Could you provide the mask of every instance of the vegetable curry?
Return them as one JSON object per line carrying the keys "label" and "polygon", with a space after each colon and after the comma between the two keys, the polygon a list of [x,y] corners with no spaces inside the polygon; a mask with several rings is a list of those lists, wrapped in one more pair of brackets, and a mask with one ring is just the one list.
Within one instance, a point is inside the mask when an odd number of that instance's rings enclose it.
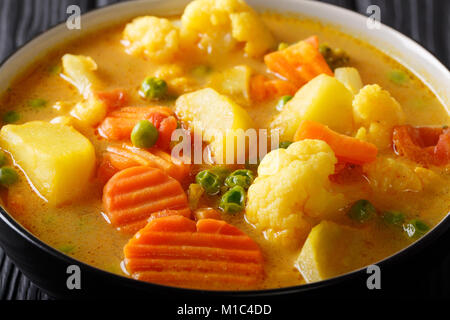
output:
{"label": "vegetable curry", "polygon": [[[194,0],[179,18],[145,16],[103,29],[53,50],[14,82],[0,100],[2,116],[0,167],[1,200],[4,208],[29,231],[59,251],[98,268],[135,279],[167,285],[216,290],[239,290],[280,288],[323,280],[367,266],[391,255],[423,236],[449,213],[450,205],[449,182],[450,145],[449,114],[434,94],[409,71],[382,52],[365,43],[319,22],[273,13],[257,13],[241,0]],[[270,146],[255,159],[250,157],[250,144],[240,151],[235,142],[249,128],[268,133],[269,138],[258,136],[258,146],[266,142]],[[200,140],[201,162],[193,154],[197,132],[201,132]],[[175,156],[174,150],[187,143],[187,147]],[[236,153],[229,157],[229,144]]]}

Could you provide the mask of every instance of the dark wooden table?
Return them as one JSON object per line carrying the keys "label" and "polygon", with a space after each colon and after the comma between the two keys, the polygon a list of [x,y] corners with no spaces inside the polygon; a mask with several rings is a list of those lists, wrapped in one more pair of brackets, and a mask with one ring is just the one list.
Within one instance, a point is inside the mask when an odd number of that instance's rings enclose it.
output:
{"label": "dark wooden table", "polygon": [[[450,64],[450,0],[320,0],[337,5],[365,14],[368,6],[374,4],[380,6],[382,22],[392,27],[417,41],[430,51],[449,68]],[[83,12],[121,1],[119,0],[0,0],[0,61],[2,61],[19,47],[37,35],[52,26],[63,21],[67,18],[66,9],[71,4],[78,4]],[[50,298],[34,285],[17,269],[0,248],[0,300],[15,300],[19,299],[36,300],[45,300]],[[444,246],[444,252],[445,256],[429,268],[425,274],[420,275],[422,279],[420,286],[414,289],[431,296],[442,295],[450,297],[450,289],[449,277],[450,269],[450,256],[448,246]]]}

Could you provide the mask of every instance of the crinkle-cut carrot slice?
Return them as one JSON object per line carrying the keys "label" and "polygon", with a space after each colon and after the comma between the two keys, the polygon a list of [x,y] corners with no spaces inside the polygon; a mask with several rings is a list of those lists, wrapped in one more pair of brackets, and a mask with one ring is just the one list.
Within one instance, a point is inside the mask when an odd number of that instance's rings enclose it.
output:
{"label": "crinkle-cut carrot slice", "polygon": [[262,75],[256,75],[251,78],[250,85],[250,91],[252,100],[257,102],[269,100],[286,95],[294,95],[298,88],[292,83],[287,81],[276,79],[270,79]]}
{"label": "crinkle-cut carrot slice", "polygon": [[127,97],[126,91],[119,89],[114,89],[116,90],[106,91],[100,91],[94,92],[94,95],[100,100],[104,102],[107,107],[108,112],[110,112],[114,110],[125,106],[128,100],[128,95]]}
{"label": "crinkle-cut carrot slice", "polygon": [[319,51],[317,38],[308,38],[307,40],[301,41],[282,50],[276,51],[265,56],[264,60],[268,68],[273,72],[291,82],[298,88],[299,88],[317,76],[323,73],[333,76],[333,73],[326,61]]}
{"label": "crinkle-cut carrot slice", "polygon": [[258,245],[248,236],[239,229],[220,220],[212,219],[201,219],[197,223],[184,217],[172,215],[151,221],[132,238],[124,248],[125,264],[127,270],[133,278],[144,281],[167,285],[192,288],[216,290],[220,289],[231,290],[255,288],[264,279],[263,257]]}
{"label": "crinkle-cut carrot slice", "polygon": [[435,165],[440,166],[447,165],[450,161],[450,129],[427,127],[413,127],[409,125],[396,126],[393,131],[393,142],[396,153],[409,159],[425,166]]}
{"label": "crinkle-cut carrot slice", "polygon": [[185,163],[182,159],[176,158],[165,152],[156,148],[152,148],[151,150],[147,150],[136,148],[128,144],[123,144],[120,146],[108,146],[104,155],[111,164],[111,166],[117,169],[117,171],[136,166],[148,166],[158,168],[162,170],[172,177],[181,182],[183,182],[190,172],[190,164]]}
{"label": "crinkle-cut carrot slice", "polygon": [[159,169],[146,166],[138,166],[125,169],[117,173],[108,181],[103,190],[103,205],[107,216],[112,226],[127,233],[132,233],[138,231],[152,216],[152,214],[161,215],[160,211],[165,210],[179,211],[179,215],[191,216],[186,195],[179,182]]}
{"label": "crinkle-cut carrot slice", "polygon": [[177,128],[177,121],[172,110],[166,107],[124,107],[109,114],[98,127],[98,131],[101,136],[109,140],[119,141],[122,140],[130,140],[130,135],[135,125],[141,120],[149,120],[158,129],[159,135],[156,145],[157,146],[165,150],[169,149],[173,131]]}

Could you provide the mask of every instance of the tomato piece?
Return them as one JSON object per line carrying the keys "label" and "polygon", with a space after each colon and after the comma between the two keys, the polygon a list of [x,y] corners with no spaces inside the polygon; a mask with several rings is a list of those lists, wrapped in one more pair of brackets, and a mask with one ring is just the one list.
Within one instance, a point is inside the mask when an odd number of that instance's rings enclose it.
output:
{"label": "tomato piece", "polygon": [[449,163],[450,163],[450,129],[446,128],[444,131],[440,136],[438,141],[435,147],[435,154],[437,163],[441,165],[445,165]]}
{"label": "tomato piece", "polygon": [[419,163],[425,166],[433,165],[440,166],[450,163],[450,130],[448,129],[427,127],[413,127],[409,125],[396,126],[393,131],[393,139],[394,149],[397,154]]}

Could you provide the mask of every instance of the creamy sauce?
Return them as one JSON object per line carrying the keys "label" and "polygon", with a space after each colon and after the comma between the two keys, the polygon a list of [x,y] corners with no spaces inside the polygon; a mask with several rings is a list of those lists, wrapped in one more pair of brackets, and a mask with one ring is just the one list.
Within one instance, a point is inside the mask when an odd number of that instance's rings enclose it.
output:
{"label": "creamy sauce", "polygon": [[[157,66],[151,62],[126,54],[121,42],[123,25],[99,31],[70,44],[51,54],[12,85],[1,101],[1,111],[15,110],[21,114],[20,123],[32,120],[49,120],[61,114],[50,107],[58,101],[78,101],[80,97],[76,89],[58,76],[57,67],[63,53],[90,55],[99,65],[98,73],[103,83],[102,90],[125,88],[131,93],[130,105],[147,105],[136,93],[143,78],[154,73]],[[9,192],[3,190],[2,198],[13,217],[32,233],[53,247],[79,260],[104,270],[124,275],[119,265],[123,257],[123,247],[130,237],[118,232],[107,223],[102,215],[101,186],[94,183],[88,197],[74,204],[58,208],[49,207],[33,192],[23,175],[19,183],[10,188]],[[266,13],[262,17],[278,40],[293,43],[314,34],[318,35],[321,42],[344,49],[350,56],[352,66],[359,70],[364,84],[378,84],[391,93],[401,104],[407,117],[407,123],[414,125],[443,125],[449,123],[449,116],[437,99],[423,84],[410,73],[408,82],[400,86],[390,81],[388,75],[393,69],[405,70],[402,66],[372,47],[338,31],[315,22]],[[450,172],[438,172],[446,182],[440,189],[424,192],[419,195],[411,192],[394,195],[385,194],[381,196],[374,193],[365,180],[346,186],[335,186],[336,190],[343,191],[350,200],[365,198],[373,202],[377,208],[402,210],[420,218],[434,226],[450,211],[448,186],[450,179]],[[265,258],[266,279],[260,288],[275,288],[303,284],[304,280],[294,265],[298,250],[294,252],[273,246],[240,215],[234,216],[223,215],[225,220],[232,223],[255,239],[261,247]],[[342,209],[342,215],[335,219],[340,223],[360,228],[370,236],[372,249],[370,260],[375,261],[388,256],[411,243],[398,233],[374,221],[363,226],[356,225],[348,219]],[[242,56],[239,51],[224,57],[217,57],[209,62],[215,71],[239,64],[246,64],[261,72],[265,70],[263,63]],[[259,128],[266,128],[276,113],[276,100],[269,103],[249,106],[247,110]],[[46,108],[36,110],[28,107],[28,100],[39,98],[49,101]],[[100,141],[93,132],[83,132],[95,144],[99,158],[104,148],[104,143]],[[184,62],[187,69],[197,64]],[[174,105],[172,100],[168,105]]]}

